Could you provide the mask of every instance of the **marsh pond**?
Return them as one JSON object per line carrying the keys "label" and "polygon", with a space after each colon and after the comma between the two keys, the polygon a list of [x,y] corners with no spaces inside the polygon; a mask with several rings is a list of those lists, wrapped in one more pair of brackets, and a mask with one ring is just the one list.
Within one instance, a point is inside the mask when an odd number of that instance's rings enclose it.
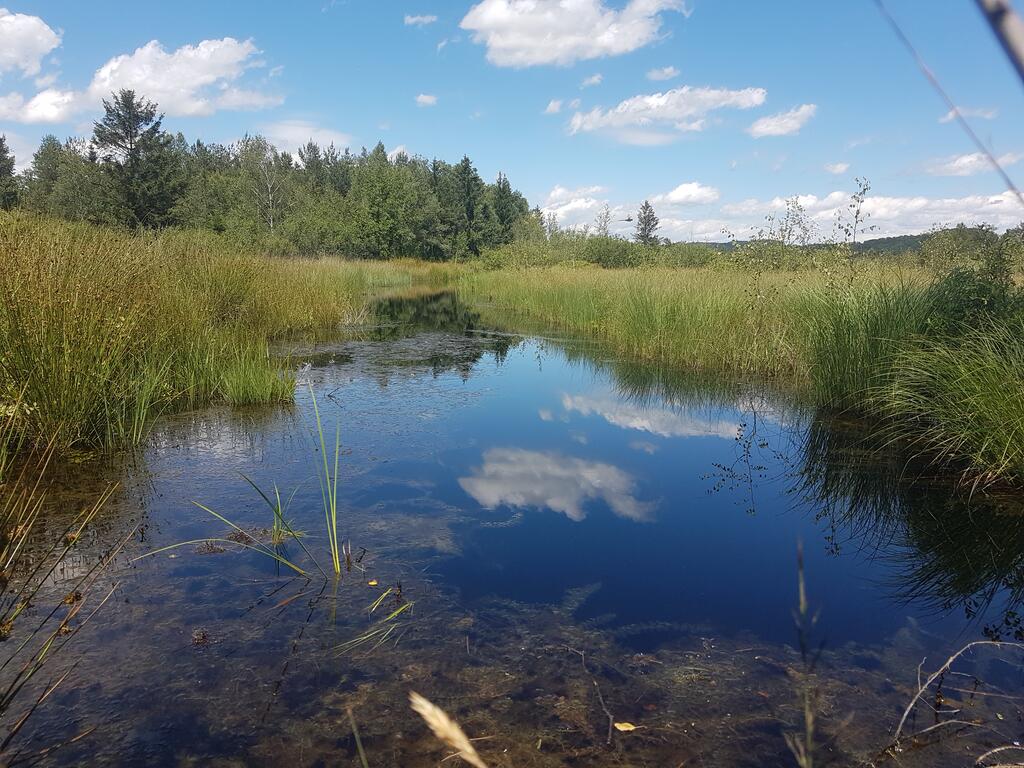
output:
{"label": "marsh pond", "polygon": [[[46,519],[55,528],[116,481],[118,489],[47,588],[51,598],[118,546],[98,586],[114,592],[48,674],[72,670],[26,726],[24,755],[43,765],[234,766],[361,766],[353,722],[369,766],[436,766],[450,754],[408,706],[409,691],[422,693],[458,721],[489,766],[797,766],[788,738],[804,739],[807,708],[814,710],[814,765],[971,765],[985,750],[1019,739],[1021,676],[1015,646],[979,646],[956,661],[895,730],[924,677],[972,640],[1019,640],[1024,630],[1017,606],[1024,588],[1024,520],[1010,498],[953,492],[948,480],[874,440],[865,425],[803,406],[798,395],[763,383],[697,379],[617,360],[594,344],[526,331],[512,319],[497,326],[451,292],[378,299],[366,325],[316,343],[297,341],[275,349],[299,370],[294,406],[208,409],[162,418],[140,451],[101,460],[86,456],[58,467]],[[346,555],[340,579],[320,574],[329,559],[321,484],[323,461],[312,405],[315,396],[328,444],[340,424],[338,527]],[[291,533],[268,558],[274,515],[253,486],[280,500]],[[797,587],[802,577],[808,601],[801,613]]]}

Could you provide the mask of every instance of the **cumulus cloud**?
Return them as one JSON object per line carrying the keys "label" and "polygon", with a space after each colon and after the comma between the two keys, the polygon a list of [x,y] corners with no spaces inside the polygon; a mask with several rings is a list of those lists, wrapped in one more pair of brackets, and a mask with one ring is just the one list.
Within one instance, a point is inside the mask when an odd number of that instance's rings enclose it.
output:
{"label": "cumulus cloud", "polygon": [[256,57],[260,52],[251,40],[240,41],[230,37],[204,41],[194,45],[185,45],[169,53],[155,39],[131,53],[112,58],[96,72],[88,89],[88,95],[94,101],[122,88],[135,89],[160,105],[161,110],[170,115],[194,116],[211,114],[219,109],[247,109],[281,103],[281,98],[260,96],[254,92],[237,90],[231,86],[250,68],[262,65]]}
{"label": "cumulus cloud", "polygon": [[666,203],[674,205],[703,204],[713,203],[719,199],[720,194],[717,188],[705,185],[698,182],[686,182],[678,186],[669,192],[651,198],[651,203]]}
{"label": "cumulus cloud", "polygon": [[49,87],[28,99],[14,93],[4,98],[7,119],[30,123],[66,121],[79,112],[97,107],[112,92],[122,89],[133,89],[158,104],[163,113],[173,116],[206,116],[220,110],[256,110],[278,105],[284,100],[279,96],[241,87],[237,83],[247,70],[262,64],[257,57],[259,52],[251,40],[241,41],[229,37],[183,46],[169,53],[156,39],[130,53],[114,57],[97,70],[86,90],[79,92]]}
{"label": "cumulus cloud", "polygon": [[542,452],[511,448],[493,448],[484,453],[482,466],[474,470],[473,475],[459,479],[460,486],[483,507],[492,508],[502,505],[524,508],[547,508],[563,514],[575,522],[585,520],[587,513],[583,506],[588,502],[601,500],[619,517],[640,522],[651,520],[654,504],[642,502],[635,497],[636,482],[630,474],[610,464],[586,460],[552,452]]}
{"label": "cumulus cloud", "polygon": [[609,109],[595,108],[587,112],[578,112],[573,115],[569,127],[570,134],[585,132],[606,132],[621,142],[633,144],[661,144],[673,141],[680,133],[704,130],[708,113],[725,108],[748,109],[759,106],[765,102],[766,90],[759,88],[748,88],[737,90],[703,87],[693,87],[688,85],[661,93],[634,96]]}
{"label": "cumulus cloud", "polygon": [[[929,174],[939,176],[970,176],[994,170],[986,155],[980,152],[971,153],[944,158],[934,161],[927,166],[926,170]],[[1007,167],[1020,161],[1024,156],[1020,153],[1006,153],[996,158],[1001,166]]]}
{"label": "cumulus cloud", "polygon": [[557,114],[561,111],[562,107],[562,101],[557,99],[551,99],[548,104],[544,111],[544,114]]}
{"label": "cumulus cloud", "polygon": [[664,81],[673,79],[679,75],[680,71],[675,66],[667,66],[665,67],[652,69],[647,72],[646,76],[648,80],[657,81]]}
{"label": "cumulus cloud", "polygon": [[573,227],[592,222],[598,211],[606,202],[601,196],[608,191],[605,187],[594,185],[571,189],[557,184],[549,193],[542,208],[544,214],[554,214],[562,227]]}
{"label": "cumulus cloud", "polygon": [[279,121],[262,126],[261,131],[274,145],[283,150],[294,152],[311,140],[323,147],[333,144],[340,149],[350,146],[353,138],[347,134],[303,120],[292,119]]}
{"label": "cumulus cloud", "polygon": [[829,163],[824,165],[824,169],[829,173],[836,175],[840,175],[848,171],[850,166],[849,163],[843,162],[836,162],[834,163]]}
{"label": "cumulus cloud", "polygon": [[435,15],[412,15],[406,14],[404,17],[404,24],[407,26],[423,26],[435,23],[439,18]]}
{"label": "cumulus cloud", "polygon": [[12,12],[4,8],[0,8],[0,77],[7,72],[19,70],[24,77],[36,76],[40,72],[43,59],[61,43],[61,36],[47,25],[40,17]]}
{"label": "cumulus cloud", "polygon": [[598,85],[603,81],[603,75],[599,73],[595,73],[595,74],[584,79],[581,84],[580,88],[586,88]]}
{"label": "cumulus cloud", "polygon": [[640,431],[662,437],[690,437],[711,436],[731,440],[736,438],[741,425],[734,421],[707,418],[682,410],[671,410],[667,408],[645,408],[608,395],[573,395],[564,394],[562,400],[563,408],[569,412],[575,412],[584,416],[597,415],[610,424],[625,429]]}
{"label": "cumulus cloud", "polygon": [[486,46],[488,60],[495,65],[520,68],[541,65],[569,65],[579,61],[623,54],[642,48],[661,37],[662,13],[666,11],[683,11],[682,0],[630,0],[619,10],[607,6],[603,0],[484,0],[471,7],[459,26],[473,34],[473,41]]}
{"label": "cumulus cloud", "polygon": [[767,136],[775,136],[792,135],[798,133],[802,126],[815,115],[817,108],[816,104],[805,104],[791,110],[757,119],[748,129],[748,133],[755,138],[759,138]]}
{"label": "cumulus cloud", "polygon": [[[976,118],[988,120],[995,119],[999,113],[997,108],[983,108],[957,107],[957,111],[965,118]],[[943,124],[952,122],[955,118],[956,112],[951,110],[937,120]]]}
{"label": "cumulus cloud", "polygon": [[436,105],[438,100],[436,95],[420,93],[415,98],[416,104],[420,107],[431,107]]}

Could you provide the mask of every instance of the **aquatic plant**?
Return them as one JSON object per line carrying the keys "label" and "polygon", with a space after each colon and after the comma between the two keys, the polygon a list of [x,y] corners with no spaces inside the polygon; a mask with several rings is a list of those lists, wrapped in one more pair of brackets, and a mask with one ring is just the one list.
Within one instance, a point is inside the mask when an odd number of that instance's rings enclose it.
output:
{"label": "aquatic plant", "polygon": [[[117,489],[111,485],[90,505],[74,516],[64,528],[50,532],[50,542],[29,550],[46,497],[45,480],[54,451],[55,440],[31,455],[17,476],[0,485],[0,640],[4,640],[0,663],[5,683],[0,688],[0,761],[9,764],[13,744],[32,716],[69,676],[70,669],[41,685],[33,681],[68,645],[96,614],[117,587],[112,588],[88,611],[84,611],[97,581],[127,540],[117,543],[102,557],[72,581],[64,599],[36,614],[28,610],[42,601],[42,587],[51,581],[85,531]],[[22,758],[34,756],[21,753]]]}
{"label": "aquatic plant", "polygon": [[[336,423],[333,453],[333,472],[329,464],[328,448],[325,438],[321,416],[315,393],[310,385],[310,393],[313,405],[320,453],[322,461],[322,472],[319,476],[325,521],[333,568],[336,576],[341,575],[341,560],[342,548],[339,544],[337,525],[338,515],[337,488],[341,447],[340,440],[340,423]],[[350,554],[346,552],[346,563],[350,564]]]}
{"label": "aquatic plant", "polygon": [[273,498],[264,492],[253,480],[243,473],[242,478],[257,492],[272,512],[271,543],[275,548],[283,545],[289,540],[298,540],[305,534],[300,531],[296,531],[286,517],[287,511],[299,487],[293,490],[286,502],[282,503],[280,492],[276,482],[273,487]]}
{"label": "aquatic plant", "polygon": [[[204,505],[194,501],[193,505],[206,512],[233,529],[234,533],[231,538],[225,537],[207,537],[178,542],[150,551],[134,559],[140,560],[182,547],[200,545],[237,546],[245,550],[252,551],[267,557],[279,564],[286,567],[299,576],[307,576],[307,571],[296,564],[282,554],[277,547],[270,546],[260,541],[251,533],[224,516]],[[296,542],[299,537],[295,536]]]}

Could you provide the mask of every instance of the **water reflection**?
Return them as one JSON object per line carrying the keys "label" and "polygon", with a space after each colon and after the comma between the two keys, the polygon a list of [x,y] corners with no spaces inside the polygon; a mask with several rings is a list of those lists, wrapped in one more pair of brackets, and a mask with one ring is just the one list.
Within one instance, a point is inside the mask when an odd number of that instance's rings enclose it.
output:
{"label": "water reflection", "polygon": [[660,437],[677,437],[714,436],[726,439],[735,439],[739,429],[739,423],[723,419],[714,420],[679,409],[659,408],[624,400],[619,393],[598,393],[597,394],[575,395],[565,394],[562,398],[562,405],[566,412],[576,412],[584,416],[597,414],[610,424],[625,429],[644,431]]}
{"label": "water reflection", "polygon": [[952,489],[956,478],[941,474],[896,445],[884,442],[868,424],[844,423],[823,415],[813,421],[804,441],[798,489],[830,531],[829,538],[837,554],[848,545],[879,552],[895,565],[888,586],[899,599],[921,603],[940,613],[959,610],[969,619],[984,617],[983,634],[993,639],[1024,639],[1019,611],[1024,595],[1024,508],[1018,495],[971,493],[969,489]]}
{"label": "water reflection", "polygon": [[653,502],[643,502],[635,498],[637,481],[628,473],[610,464],[585,460],[553,452],[544,452],[510,448],[494,448],[484,453],[482,465],[471,476],[458,479],[460,486],[484,508],[500,506],[547,508],[565,514],[571,521],[582,522],[587,515],[584,505],[587,501],[602,500],[617,516],[642,523],[651,519],[655,506]]}

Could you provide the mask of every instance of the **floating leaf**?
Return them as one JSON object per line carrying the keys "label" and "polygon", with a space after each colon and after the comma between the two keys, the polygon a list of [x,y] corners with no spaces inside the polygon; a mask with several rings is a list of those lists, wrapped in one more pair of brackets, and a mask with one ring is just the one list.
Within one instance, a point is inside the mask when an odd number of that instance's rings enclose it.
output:
{"label": "floating leaf", "polygon": [[615,722],[614,727],[618,730],[622,732],[630,732],[635,730],[639,727],[629,722]]}
{"label": "floating leaf", "polygon": [[378,585],[378,580],[376,579],[372,579],[367,582],[369,586],[374,587]]}

